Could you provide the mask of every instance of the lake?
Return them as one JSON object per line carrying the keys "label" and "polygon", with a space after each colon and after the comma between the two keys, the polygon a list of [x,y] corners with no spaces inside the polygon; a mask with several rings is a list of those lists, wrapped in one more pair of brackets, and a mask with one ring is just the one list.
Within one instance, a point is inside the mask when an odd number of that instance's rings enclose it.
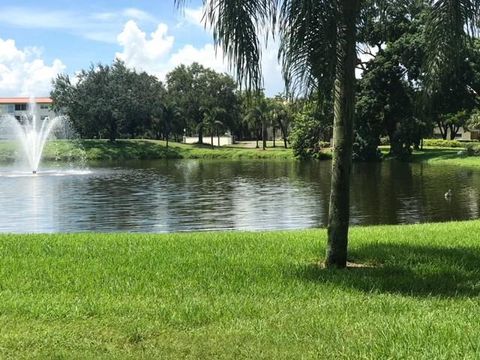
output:
{"label": "lake", "polygon": [[[56,168],[48,164],[42,166],[37,176],[19,172],[8,166],[0,167],[0,232],[22,233],[75,232],[95,231],[102,232],[134,231],[139,232],[163,232],[225,230],[264,230],[299,229],[326,226],[330,185],[330,162],[177,160],[173,161],[136,161],[120,165],[100,164],[81,171]],[[352,176],[351,223],[361,225],[384,224],[400,224],[472,219],[478,218],[480,209],[480,171],[444,166],[387,161],[377,164],[355,164]],[[452,200],[446,200],[443,195],[450,188],[453,192]]]}

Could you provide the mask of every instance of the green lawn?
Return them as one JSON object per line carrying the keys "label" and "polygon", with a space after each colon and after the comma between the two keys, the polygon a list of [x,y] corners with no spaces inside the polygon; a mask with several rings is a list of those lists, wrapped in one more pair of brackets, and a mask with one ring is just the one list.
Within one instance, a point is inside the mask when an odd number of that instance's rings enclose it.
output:
{"label": "green lawn", "polygon": [[354,228],[351,233],[351,260],[363,266],[342,271],[325,271],[316,264],[324,251],[326,232],[321,230],[263,233],[205,233],[158,235],[113,234],[53,235],[0,235],[0,358],[93,359],[229,358],[276,359],[439,359],[478,358],[480,350],[480,264],[479,221],[470,222],[406,226]]}
{"label": "green lawn", "polygon": [[[436,165],[450,165],[466,167],[480,167],[480,156],[468,156],[463,153],[463,149],[459,148],[437,147],[426,147],[422,150],[414,151],[411,158],[411,162],[424,162]],[[389,146],[382,146],[380,148],[383,154],[387,155],[389,150]]]}
{"label": "green lawn", "polygon": [[480,167],[480,156],[468,156],[462,153],[462,149],[454,148],[426,148],[422,151],[418,151],[414,152],[413,159],[415,161],[425,161],[431,164],[444,165],[453,165],[467,167]]}
{"label": "green lawn", "polygon": [[[123,160],[136,160],[143,159],[147,160],[160,159],[294,159],[292,151],[279,146],[275,148],[271,147],[265,150],[252,148],[241,148],[236,146],[211,149],[209,145],[189,145],[171,142],[167,149],[165,141],[145,140],[119,140],[113,143],[105,140],[80,140],[76,141],[52,141],[46,144],[43,159],[47,161],[66,161],[83,159],[87,161],[108,160],[118,161]],[[7,141],[0,141],[0,161],[10,161],[16,158],[14,144]]]}
{"label": "green lawn", "polygon": [[[120,140],[114,143],[104,140],[79,140],[77,141],[52,141],[47,144],[43,157],[44,161],[76,161],[80,160],[91,161],[153,160],[158,159],[224,159],[228,160],[243,159],[277,159],[282,160],[295,159],[292,150],[283,148],[281,142],[277,142],[277,147],[273,148],[269,142],[270,147],[265,150],[248,147],[244,143],[213,149],[207,145],[190,145],[171,142],[168,149],[164,141],[146,140]],[[415,151],[411,161],[424,161],[434,164],[456,165],[474,167],[480,167],[480,157],[461,155],[462,148],[451,148],[443,147],[427,147],[422,151]],[[13,161],[16,157],[16,150],[12,142],[0,141],[0,162]],[[331,158],[331,150],[324,150],[322,158],[327,160]],[[387,156],[389,146],[382,146],[381,151]]]}

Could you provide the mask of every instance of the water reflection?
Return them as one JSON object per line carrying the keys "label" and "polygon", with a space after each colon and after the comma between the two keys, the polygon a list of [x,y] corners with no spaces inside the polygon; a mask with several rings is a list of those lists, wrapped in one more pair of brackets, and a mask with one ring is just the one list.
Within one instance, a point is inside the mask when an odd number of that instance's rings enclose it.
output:
{"label": "water reflection", "polygon": [[[115,167],[98,167],[76,176],[55,176],[46,172],[41,176],[8,177],[8,171],[0,172],[0,232],[40,232],[121,231],[161,232],[228,229],[247,230],[308,228],[324,226],[327,221],[330,181],[330,162],[305,163],[284,161],[273,162],[253,161],[188,161],[135,162]],[[352,192],[352,224],[390,224],[479,218],[480,172],[450,167],[392,162],[378,164],[356,164],[353,169]],[[454,195],[451,201],[446,201],[443,195],[448,188],[453,189]]]}

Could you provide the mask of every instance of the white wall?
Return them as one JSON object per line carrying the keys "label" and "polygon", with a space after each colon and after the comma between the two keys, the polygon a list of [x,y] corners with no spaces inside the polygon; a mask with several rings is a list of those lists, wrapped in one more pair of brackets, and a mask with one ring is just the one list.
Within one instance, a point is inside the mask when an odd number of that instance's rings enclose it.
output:
{"label": "white wall", "polygon": [[[231,136],[220,136],[220,146],[225,146],[234,144],[233,143],[233,137]],[[190,144],[198,143],[198,137],[190,137],[184,136],[183,139],[183,143]],[[203,137],[203,143],[206,144],[210,144],[211,146],[211,138],[209,135]],[[215,135],[213,139],[213,144],[214,146],[218,146],[218,139]]]}

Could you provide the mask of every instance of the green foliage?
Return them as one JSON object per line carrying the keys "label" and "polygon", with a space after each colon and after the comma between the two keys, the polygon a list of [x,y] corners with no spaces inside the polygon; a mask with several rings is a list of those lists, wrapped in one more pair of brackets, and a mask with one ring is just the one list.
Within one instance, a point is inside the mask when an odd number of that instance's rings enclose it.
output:
{"label": "green foliage", "polygon": [[307,102],[300,111],[295,114],[293,120],[293,127],[290,135],[290,139],[294,155],[302,159],[317,158],[323,158],[324,154],[322,152],[322,144],[326,146],[327,142],[330,148],[330,143],[324,140],[329,140],[328,135],[330,135],[331,129],[331,122],[319,110],[317,106],[314,102]]}
{"label": "green foliage", "polygon": [[293,119],[293,108],[295,103],[294,101],[290,101],[282,95],[276,95],[274,99],[270,99],[270,110],[271,126],[275,129],[279,128],[281,132],[284,142],[284,147],[287,148],[288,146],[287,144],[289,136],[290,129]]}
{"label": "green foliage", "polygon": [[390,359],[394,358],[439,359],[475,359],[478,355],[477,340],[480,336],[479,267],[478,221],[402,226],[355,227],[351,231],[351,260],[360,266],[346,271],[328,271],[318,266],[318,253],[324,250],[327,236],[326,230],[241,233],[236,232],[180,234],[99,234],[1,235],[0,298],[0,358],[11,359],[39,358],[44,359],[78,358],[97,359],[261,358],[310,359]]}
{"label": "green foliage", "polygon": [[215,121],[221,121],[225,128],[235,129],[240,121],[239,116],[238,101],[235,91],[236,85],[232,78],[224,74],[220,74],[195,63],[188,67],[181,65],[167,75],[168,92],[158,79],[143,72],[139,73],[129,69],[120,61],[116,60],[111,66],[99,64],[81,72],[74,85],[68,75],[59,75],[54,82],[54,89],[51,94],[56,108],[70,116],[76,129],[83,138],[107,138],[112,141],[118,138],[138,138],[151,137],[156,139],[173,137],[178,139],[184,135],[184,128],[192,133],[204,119],[204,111],[214,109],[222,109],[223,113],[222,118]]}
{"label": "green foliage", "polygon": [[465,152],[467,156],[480,156],[480,144],[470,143],[466,145],[465,150],[466,148]]}
{"label": "green foliage", "polygon": [[[265,151],[260,151],[251,148],[233,147],[223,147],[212,150],[209,146],[181,144],[172,142],[167,146],[167,141],[143,140],[126,140],[122,139],[114,142],[103,140],[80,140],[70,141],[58,140],[48,142],[45,148],[43,160],[48,161],[61,161],[65,162],[74,161],[112,161],[135,160],[180,159],[225,159],[229,160],[238,159],[294,159],[291,149],[275,148],[270,148]],[[0,162],[8,163],[16,160],[18,150],[14,142],[6,141],[0,141]],[[329,159],[329,155],[325,153],[324,158]]]}
{"label": "green foliage", "polygon": [[419,143],[423,132],[423,123],[415,116],[414,107],[414,93],[410,88],[408,82],[403,79],[404,71],[401,64],[397,63],[395,55],[387,49],[370,62],[359,83],[359,88],[356,112],[356,133],[354,145],[354,158],[365,161],[377,160],[381,157],[378,148],[382,134],[388,135],[391,147],[391,155],[402,158],[411,155],[412,146]]}
{"label": "green foliage", "polygon": [[220,74],[197,63],[193,63],[191,66],[180,65],[169,73],[168,72],[166,81],[169,98],[175,101],[183,116],[183,127],[191,134],[199,134],[199,143],[203,142],[203,137],[205,114],[208,111],[214,111],[219,115],[215,117],[215,121],[219,121],[227,128],[235,130],[240,121],[239,114],[239,102],[235,91],[237,86],[234,80],[229,76],[225,74]]}
{"label": "green foliage", "polygon": [[426,147],[437,147],[444,148],[442,147],[449,148],[461,148],[465,147],[465,144],[459,141],[455,140],[432,139],[431,139],[424,139],[422,144]]}
{"label": "green foliage", "polygon": [[165,92],[162,84],[156,78],[145,73],[137,73],[127,68],[123,62],[117,60],[110,66],[100,64],[96,66],[91,66],[89,70],[82,70],[77,77],[77,82],[73,85],[68,75],[60,75],[55,79],[53,84],[54,88],[51,94],[55,109],[59,110],[68,115],[76,129],[82,137],[91,138],[107,138],[111,141],[115,141],[119,137],[133,137],[144,134],[150,125],[151,116],[161,105],[161,100]]}
{"label": "green foliage", "polygon": [[480,113],[479,109],[475,109],[470,115],[470,118],[466,121],[465,128],[469,130],[469,131],[474,130],[480,130]]}
{"label": "green foliage", "polygon": [[440,130],[445,140],[450,133],[450,139],[454,139],[460,128],[465,125],[470,113],[478,104],[478,94],[480,90],[479,76],[480,72],[480,54],[478,41],[473,38],[480,4],[478,1],[466,0],[452,1],[442,0],[434,3],[427,17],[426,24],[426,41],[427,57],[425,63],[425,88],[432,118]]}

